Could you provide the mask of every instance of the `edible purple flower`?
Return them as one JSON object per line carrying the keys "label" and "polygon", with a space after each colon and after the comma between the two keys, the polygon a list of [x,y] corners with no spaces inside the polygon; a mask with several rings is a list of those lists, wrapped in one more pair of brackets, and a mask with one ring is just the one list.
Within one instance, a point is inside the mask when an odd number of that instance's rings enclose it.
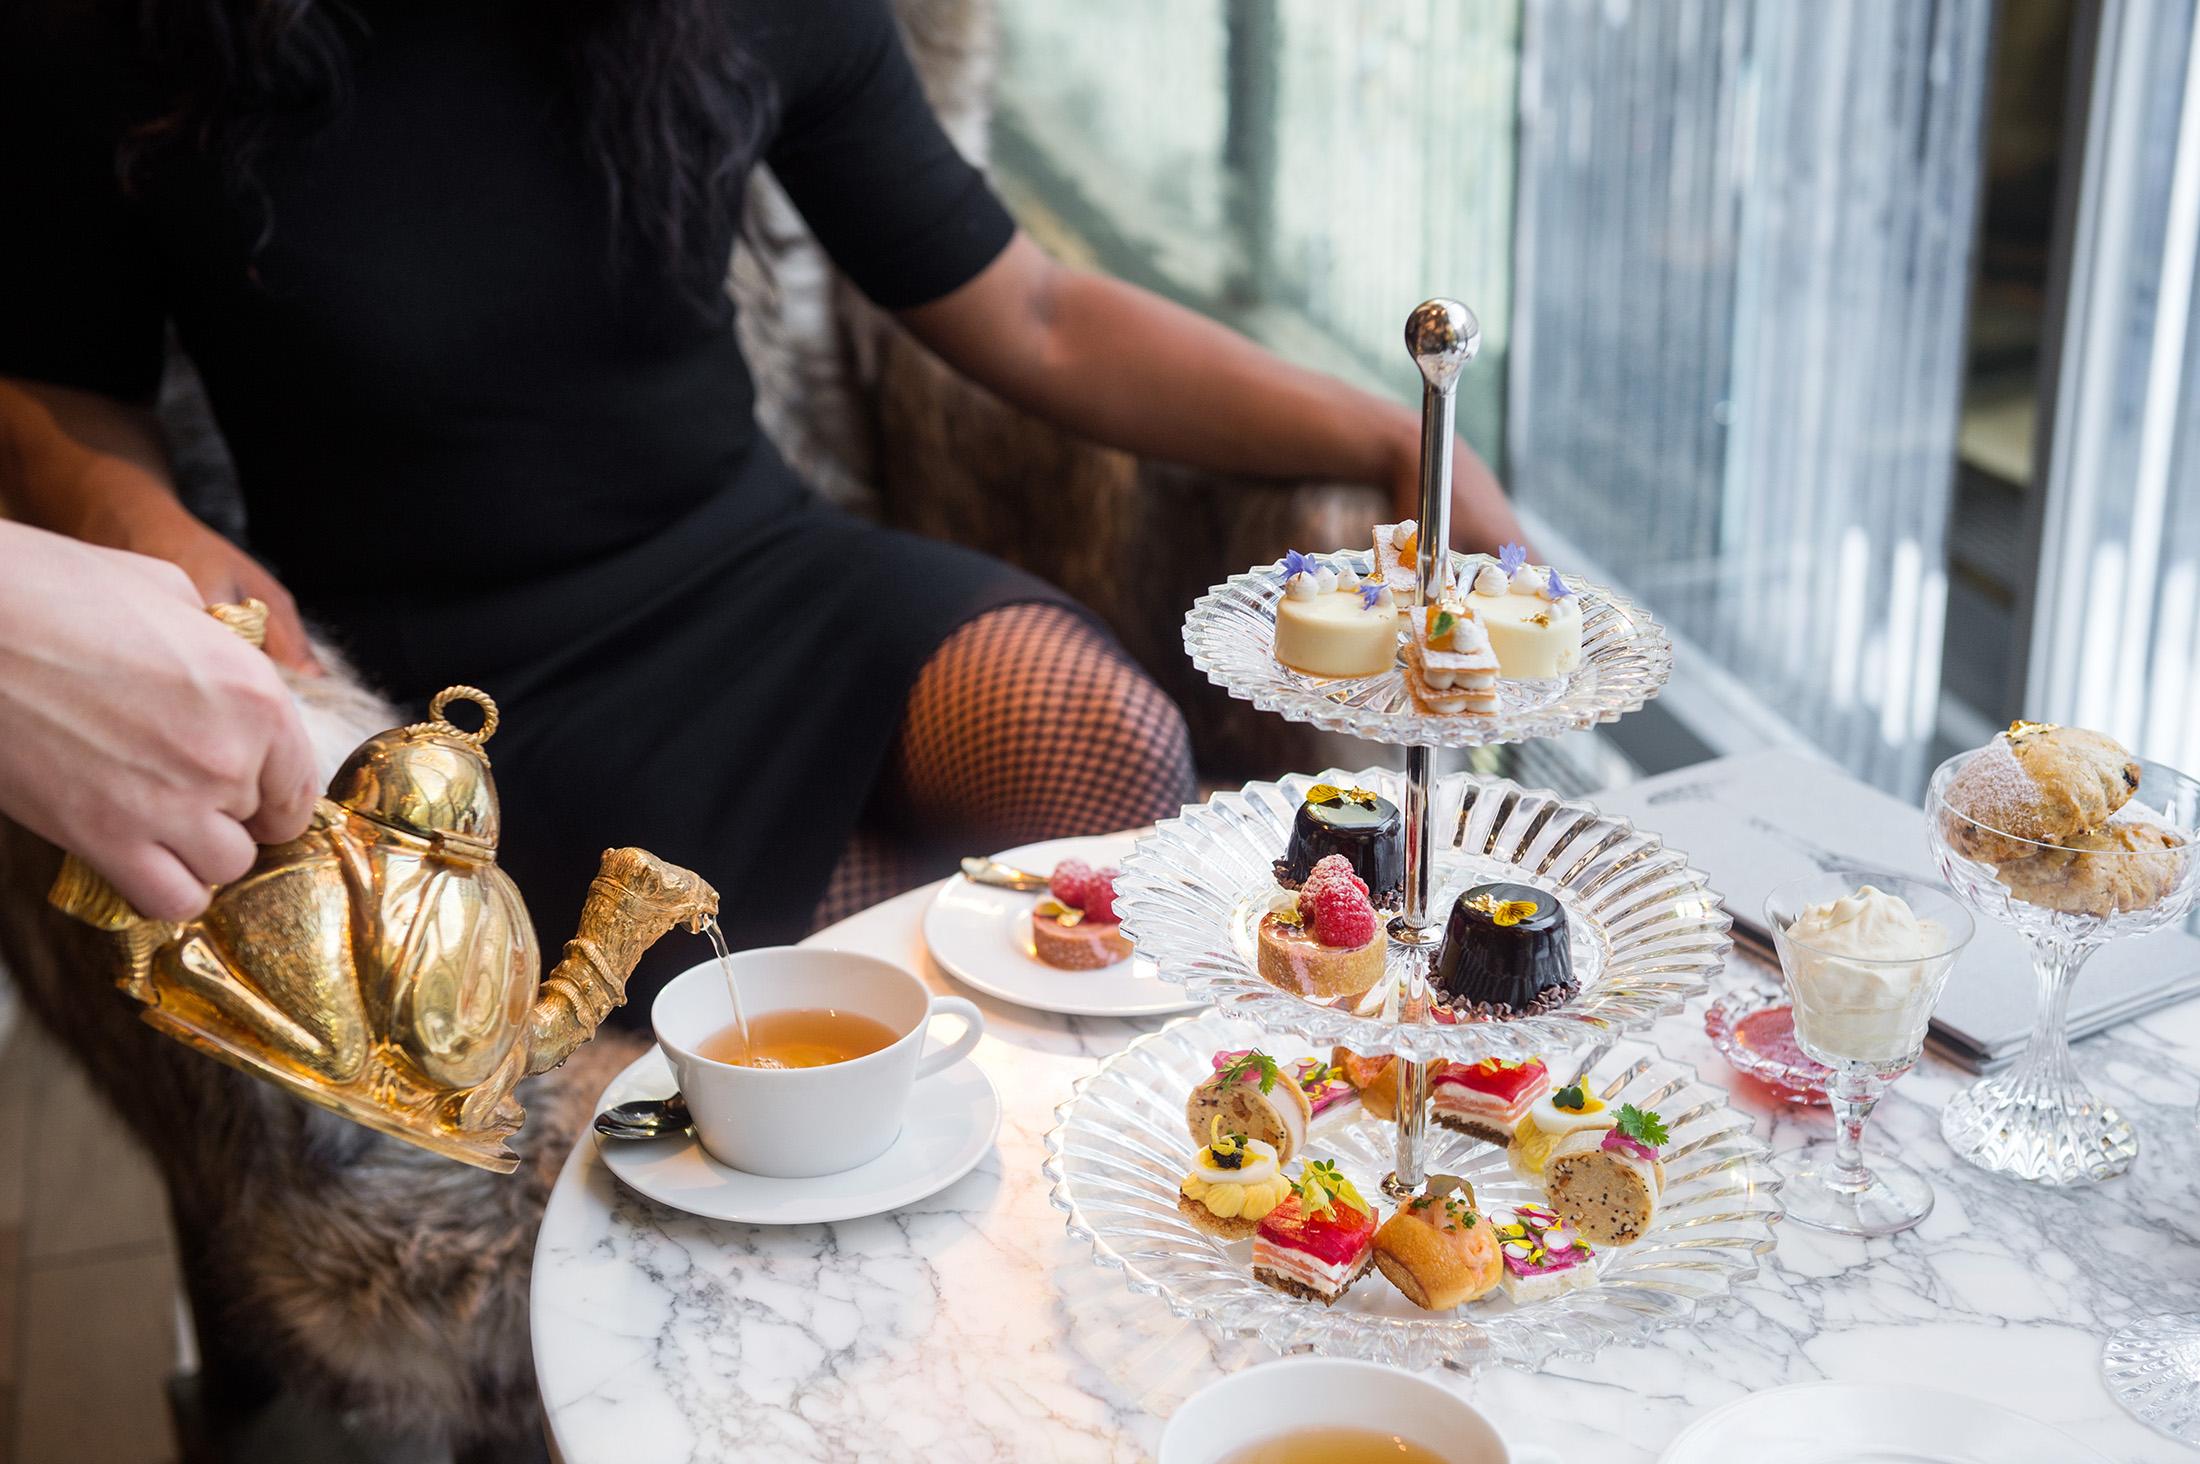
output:
{"label": "edible purple flower", "polygon": [[1527,552],[1522,544],[1510,543],[1501,546],[1498,558],[1499,568],[1509,577],[1516,573],[1525,564]]}
{"label": "edible purple flower", "polygon": [[1556,601],[1571,596],[1574,592],[1564,584],[1555,568],[1550,570],[1545,592],[1549,600]]}
{"label": "edible purple flower", "polygon": [[1288,550],[1284,562],[1286,578],[1302,573],[1311,575],[1315,573],[1318,567],[1303,554],[1295,550]]}
{"label": "edible purple flower", "polygon": [[1374,610],[1380,597],[1385,591],[1385,586],[1379,583],[1366,583],[1361,586],[1360,593],[1363,609]]}

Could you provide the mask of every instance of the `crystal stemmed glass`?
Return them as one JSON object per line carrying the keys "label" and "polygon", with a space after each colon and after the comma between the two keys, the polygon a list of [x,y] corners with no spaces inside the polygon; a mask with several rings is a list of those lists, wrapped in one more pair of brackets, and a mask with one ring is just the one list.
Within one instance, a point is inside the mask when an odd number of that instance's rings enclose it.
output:
{"label": "crystal stemmed glass", "polygon": [[1933,775],[1926,799],[1929,838],[1937,864],[1958,898],[1977,912],[2013,928],[2031,944],[2038,996],[2032,1038],[2013,1067],[1958,1094],[1943,1111],[1942,1134],[1954,1152],[1980,1167],[2037,1182],[2060,1185],[2111,1178],[2127,1169],[2139,1147],[2132,1124],[2093,1095],[2073,1069],[2066,1033],[2070,992],[2080,970],[2093,953],[2111,940],[2153,931],[2184,918],[2200,888],[2200,864],[2189,844],[2200,823],[2200,783],[2166,766],[2141,760],[2139,787],[2108,828],[2153,823],[2180,841],[2178,847],[2125,849],[2112,839],[2080,835],[2056,845],[2016,838],[1949,804],[1948,789],[1959,772],[1978,756],[2007,756],[1992,746],[1948,759]]}
{"label": "crystal stemmed glass", "polygon": [[[1832,1071],[1828,1089],[1836,1125],[1835,1138],[1806,1146],[1778,1161],[1788,1219],[1843,1234],[1872,1236],[1896,1233],[1919,1223],[1933,1208],[1934,1191],[1923,1174],[1890,1158],[1863,1159],[1862,1138],[1870,1114],[1890,1084],[1914,1064],[1922,1049],[1932,1010],[1957,959],[1974,932],[1973,920],[1945,889],[1929,884],[1876,872],[1836,869],[1784,884],[1772,892],[1764,906],[1793,1002],[1797,1042],[1809,1056]],[[1903,900],[1924,925],[1925,940],[1916,948],[1882,960],[1818,949],[1790,929],[1807,909],[1852,895],[1866,883]]]}

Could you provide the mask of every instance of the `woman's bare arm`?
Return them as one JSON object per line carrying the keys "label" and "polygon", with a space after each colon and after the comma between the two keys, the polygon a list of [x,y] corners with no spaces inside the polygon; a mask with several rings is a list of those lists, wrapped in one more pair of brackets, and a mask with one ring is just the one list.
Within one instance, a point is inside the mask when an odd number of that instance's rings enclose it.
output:
{"label": "woman's bare arm", "polygon": [[281,662],[302,670],[319,670],[289,592],[266,569],[194,517],[175,496],[162,435],[149,407],[75,389],[0,377],[0,504],[21,521],[91,543],[167,560],[183,568],[208,603],[258,598],[270,606],[268,652]]}
{"label": "woman's bare arm", "polygon": [[[1217,470],[1374,483],[1387,488],[1399,513],[1412,514],[1418,501],[1419,424],[1415,412],[1329,377],[1286,363],[1239,334],[1135,286],[1057,264],[1019,233],[1000,257],[968,284],[939,300],[900,313],[902,323],[953,367],[1020,407],[1075,432],[1135,453]],[[1461,445],[1454,502],[1455,535],[1478,548],[1522,538],[1518,522],[1487,466]]]}

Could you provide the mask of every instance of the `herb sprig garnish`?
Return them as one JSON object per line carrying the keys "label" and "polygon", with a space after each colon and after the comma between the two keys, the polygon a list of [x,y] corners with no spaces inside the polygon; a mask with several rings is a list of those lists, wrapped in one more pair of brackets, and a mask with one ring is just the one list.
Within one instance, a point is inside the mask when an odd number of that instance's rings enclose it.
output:
{"label": "herb sprig garnish", "polygon": [[1640,1110],[1630,1103],[1620,1109],[1616,1126],[1619,1134],[1655,1148],[1665,1145],[1671,1139],[1667,1127],[1657,1112]]}
{"label": "herb sprig garnish", "polygon": [[1222,1086],[1227,1087],[1243,1081],[1252,1073],[1259,1074],[1259,1089],[1264,1095],[1272,1092],[1282,1076],[1279,1066],[1274,1058],[1256,1049],[1240,1053],[1222,1068],[1218,1075]]}
{"label": "herb sprig garnish", "polygon": [[1349,1180],[1338,1171],[1333,1161],[1315,1160],[1309,1161],[1295,1188],[1307,1216],[1334,1217],[1334,1202],[1339,1201],[1363,1215],[1372,1215],[1370,1207]]}
{"label": "herb sprig garnish", "polygon": [[1574,1112],[1586,1112],[1590,1101],[1585,1074],[1566,1086],[1559,1089],[1552,1095],[1551,1101],[1554,1107]]}

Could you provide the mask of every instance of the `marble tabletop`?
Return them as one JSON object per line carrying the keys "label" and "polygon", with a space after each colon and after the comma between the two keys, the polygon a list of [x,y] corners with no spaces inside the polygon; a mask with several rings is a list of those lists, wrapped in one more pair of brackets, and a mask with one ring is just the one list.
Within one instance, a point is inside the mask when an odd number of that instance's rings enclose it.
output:
{"label": "marble tabletop", "polygon": [[[989,1030],[974,1055],[1006,1100],[997,1151],[961,1182],[896,1214],[835,1225],[758,1229],[688,1217],[623,1190],[586,1141],[573,1152],[548,1203],[534,1263],[533,1350],[553,1442],[566,1464],[742,1460],[1112,1461],[1150,1458],[1168,1412],[1198,1386],[1269,1355],[1255,1344],[1216,1340],[1092,1263],[1090,1245],[1068,1238],[1041,1174],[1043,1139],[1074,1080],[1158,1022],[1053,1017],[981,998]],[[1440,1378],[1481,1407],[1511,1439],[1596,1464],[1647,1464],[1702,1414],[1752,1391],[1812,1380],[1928,1383],[1982,1397],[2065,1428],[2109,1458],[2131,1464],[2197,1457],[2121,1413],[2099,1379],[2104,1335],[2138,1316],[2200,1308],[2200,1129],[2200,1003],[2188,1003],[2079,1045],[2085,1078],[2140,1125],[2144,1150],[2130,1174],[2104,1185],[2063,1192],[1995,1178],[1954,1160],[1938,1136],[1938,1108],[1968,1077],[1929,1056],[1882,1105],[1873,1133],[1935,1177],[1939,1207],[1918,1230],[1868,1243],[1785,1225],[1762,1273],[1697,1324],[1531,1374],[1500,1367]],[[943,991],[956,988],[927,958],[919,930],[931,887],[901,896],[820,934],[819,942],[900,960]],[[1701,1000],[1650,1031],[1653,1043],[1725,1084],[1731,1076],[1703,1038]],[[1829,1132],[1827,1117],[1737,1095],[1778,1150]]]}

